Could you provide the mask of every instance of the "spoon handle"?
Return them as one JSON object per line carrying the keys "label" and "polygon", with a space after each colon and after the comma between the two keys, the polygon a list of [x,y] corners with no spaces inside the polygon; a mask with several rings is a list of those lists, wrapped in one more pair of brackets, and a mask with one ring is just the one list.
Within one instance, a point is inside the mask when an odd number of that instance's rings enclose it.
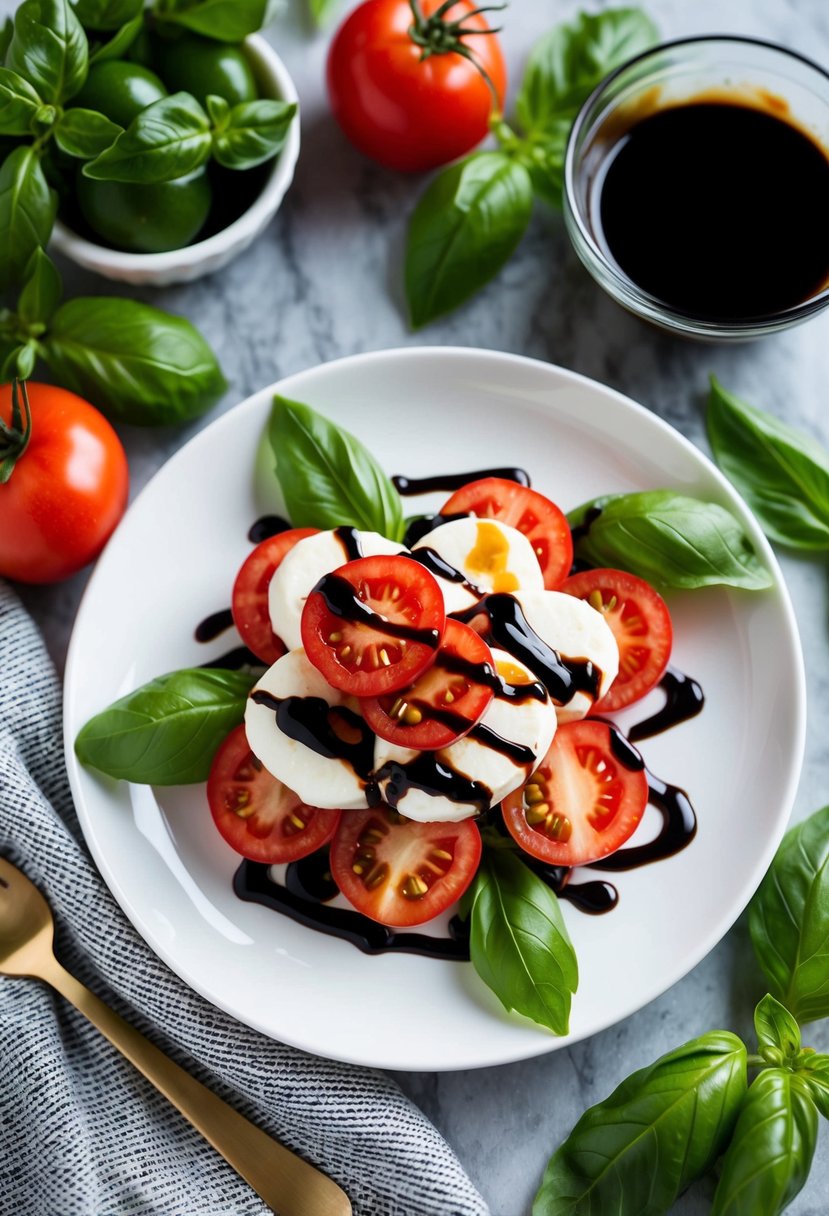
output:
{"label": "spoon handle", "polygon": [[42,977],[84,1014],[101,1032],[189,1121],[279,1216],[351,1216],[351,1204],[345,1193],[333,1181],[261,1130],[175,1063],[54,960],[54,966],[43,972]]}

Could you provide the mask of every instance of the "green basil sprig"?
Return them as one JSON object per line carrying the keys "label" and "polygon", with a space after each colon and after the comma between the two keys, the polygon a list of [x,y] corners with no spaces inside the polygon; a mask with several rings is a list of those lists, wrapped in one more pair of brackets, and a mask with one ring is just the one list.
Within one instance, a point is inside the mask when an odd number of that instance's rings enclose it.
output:
{"label": "green basil sprig", "polygon": [[417,204],[410,223],[405,260],[405,289],[411,323],[416,329],[460,305],[493,278],[510,257],[528,225],[534,195],[553,205],[560,205],[566,144],[575,114],[594,87],[607,73],[657,41],[657,30],[649,18],[638,8],[609,9],[596,15],[580,14],[571,22],[556,26],[538,43],[531,56],[516,100],[517,121],[509,126],[499,114],[492,114],[491,130],[501,148],[496,152],[476,153],[439,173]]}
{"label": "green basil sprig", "polygon": [[813,1100],[819,1112],[824,1118],[829,1119],[829,1055],[812,1052],[800,1060],[800,1074],[806,1082]]}
{"label": "green basil sprig", "polygon": [[715,460],[751,507],[767,535],[774,541],[803,550],[829,550],[829,452],[811,437],[738,399],[713,378],[707,413],[707,430]]}
{"label": "green basil sprig", "polygon": [[29,134],[33,120],[44,103],[35,88],[25,79],[10,69],[0,66],[0,135],[22,136]]}
{"label": "green basil sprig", "polygon": [[784,1069],[767,1069],[754,1081],[744,1098],[735,1130],[723,1162],[721,1175],[713,1201],[711,1216],[778,1216],[801,1190],[808,1176],[814,1154],[817,1136],[818,1116],[804,1077]]}
{"label": "green basil sprig", "polygon": [[90,68],[95,64],[114,59],[124,58],[144,28],[144,18],[142,10],[137,16],[120,27],[109,38],[105,34],[90,43],[89,62]]}
{"label": "green basil sprig", "polygon": [[110,32],[115,31],[142,15],[144,7],[144,0],[73,0],[76,15],[84,28],[88,30]]}
{"label": "green basil sprig", "polygon": [[663,1216],[691,1181],[709,1169],[727,1144],[746,1091],[746,1048],[738,1037],[726,1031],[715,1031],[693,1040],[626,1078],[608,1098],[588,1110],[550,1160],[532,1210],[533,1216],[557,1216],[613,1212],[614,1216]]}
{"label": "green basil sprig", "polygon": [[54,126],[54,138],[59,148],[69,156],[84,159],[96,157],[111,145],[121,133],[122,128],[98,112],[78,107],[74,107],[65,111]]}
{"label": "green basil sprig", "polygon": [[207,97],[208,109],[214,122],[212,149],[215,160],[226,169],[247,170],[263,163],[278,153],[283,146],[297,109],[296,104],[270,99],[261,99],[227,108],[226,113],[216,107],[223,98]]}
{"label": "green basil sprig", "polygon": [[785,837],[750,906],[749,925],[753,947],[759,963],[771,987],[771,991],[801,1023],[829,1016],[829,809],[828,805],[790,830]]}
{"label": "green basil sprig", "polygon": [[115,778],[145,784],[168,785],[200,782],[207,779],[214,753],[227,734],[243,720],[247,696],[258,677],[250,673],[213,668],[197,668],[180,670],[153,680],[120,699],[86,723],[75,740],[75,752],[82,763]]}
{"label": "green basil sprig", "polygon": [[157,18],[166,23],[180,26],[215,40],[232,43],[237,43],[269,23],[276,7],[273,0],[157,0],[154,9]]}
{"label": "green basil sprig", "polygon": [[269,425],[269,439],[276,461],[276,472],[288,514],[294,526],[327,529],[346,525],[377,532],[396,541],[403,537],[403,511],[399,494],[377,461],[358,439],[306,405],[277,395],[274,399]]}
{"label": "green basil sprig", "polygon": [[695,588],[714,585],[725,585],[755,590],[769,587],[773,580],[768,570],[760,563],[740,522],[725,507],[663,489],[604,496],[582,505],[569,513],[576,556],[596,566],[620,567],[664,588]]}
{"label": "green basil sprig", "polygon": [[480,978],[495,994],[508,1011],[513,1010],[560,1035],[568,1033],[571,998],[579,983],[577,962],[555,893],[510,850],[493,848],[485,851],[477,873],[461,902],[461,916],[469,920],[471,961]]}
{"label": "green basil sprig", "polygon": [[754,1022],[760,1054],[771,1063],[780,1064],[795,1061],[801,1050],[801,1035],[799,1025],[789,1010],[768,993],[757,1005],[754,1016]]}
{"label": "green basil sprig", "polygon": [[406,290],[413,326],[418,327],[457,306],[486,283],[511,255],[529,223],[533,198],[531,177],[525,165],[501,151],[478,153],[454,165],[439,175],[421,198],[411,219],[405,266]]}
{"label": "green basil sprig", "polygon": [[162,183],[192,173],[206,162],[211,152],[211,128],[208,116],[195,98],[184,92],[178,92],[153,103],[138,113],[128,128],[94,160],[84,165],[83,175],[96,180],[113,180],[130,183]]}

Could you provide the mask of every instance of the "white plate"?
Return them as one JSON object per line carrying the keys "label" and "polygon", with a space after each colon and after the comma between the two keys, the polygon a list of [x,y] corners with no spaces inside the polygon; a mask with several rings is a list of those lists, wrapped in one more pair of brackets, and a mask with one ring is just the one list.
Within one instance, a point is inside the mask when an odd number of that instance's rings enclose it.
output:
{"label": "white plate", "polygon": [[[539,362],[492,352],[427,347],[356,356],[300,373],[260,392],[204,430],[172,458],[138,497],[97,565],[76,621],[66,672],[65,719],[69,776],[87,842],[113,894],[147,942],[184,980],[213,1003],[266,1034],[319,1054],[388,1068],[438,1070],[484,1066],[530,1057],[601,1030],[639,1008],[691,970],[727,931],[757,887],[784,830],[798,778],[804,739],[804,666],[791,607],[775,558],[745,506],[708,460],[667,424],[622,396],[585,378]],[[527,467],[535,485],[567,509],[600,493],[666,486],[719,501],[740,515],[760,555],[775,572],[776,587],[762,594],[714,589],[671,595],[675,632],[674,662],[702,683],[707,699],[702,715],[642,744],[649,768],[688,791],[698,814],[699,832],[688,849],[671,859],[612,877],[621,897],[615,911],[596,919],[563,905],[581,968],[569,1039],[559,1039],[502,1009],[467,964],[400,954],[367,957],[348,943],[302,927],[273,911],[238,900],[230,885],[239,860],[212,828],[202,787],[167,790],[113,783],[79,767],[71,743],[89,716],[154,675],[207,660],[235,644],[232,632],[205,647],[192,637],[197,622],[228,604],[234,574],[250,547],[245,535],[253,520],[277,507],[263,434],[274,389],[310,404],[361,437],[389,472],[416,476],[509,464]],[[411,502],[411,511],[439,505],[439,496]]]}

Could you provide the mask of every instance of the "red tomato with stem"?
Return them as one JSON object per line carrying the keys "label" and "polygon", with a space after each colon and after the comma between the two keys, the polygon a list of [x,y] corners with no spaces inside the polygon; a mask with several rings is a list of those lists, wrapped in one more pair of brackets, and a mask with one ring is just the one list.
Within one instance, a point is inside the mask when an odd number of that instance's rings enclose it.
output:
{"label": "red tomato with stem", "polygon": [[469,483],[455,492],[441,508],[441,514],[469,513],[482,518],[494,518],[514,527],[526,535],[533,547],[542,570],[545,589],[557,590],[568,575],[573,563],[573,547],[572,536],[566,516],[555,503],[537,491],[509,480],[495,477],[490,477]]}
{"label": "red tomato with stem", "polygon": [[271,665],[287,652],[285,645],[272,629],[269,607],[269,586],[275,570],[297,542],[318,532],[317,528],[288,529],[261,542],[248,556],[239,570],[233,587],[231,608],[234,622],[243,642],[262,662]]}
{"label": "red tomato with stem", "polygon": [[423,823],[406,819],[389,808],[380,807],[374,810],[345,812],[332,842],[330,854],[331,873],[341,892],[357,910],[374,920],[390,926],[404,926],[420,924],[443,912],[463,894],[474,876],[480,860],[482,845],[479,830],[473,821]]}
{"label": "red tomato with stem", "polygon": [[615,636],[619,650],[619,672],[609,690],[593,707],[593,713],[611,712],[624,708],[641,698],[659,682],[669,662],[672,646],[672,624],[668,608],[660,594],[644,580],[625,571],[601,568],[582,571],[566,579],[561,588],[563,592],[585,600],[602,613]]}
{"label": "red tomato with stem", "polygon": [[526,852],[550,864],[570,867],[594,862],[616,851],[631,835],[640,822],[648,802],[649,790],[644,767],[631,767],[626,760],[641,764],[638,754],[628,743],[624,749],[614,748],[613,728],[605,722],[587,719],[560,725],[544,760],[523,786],[508,796],[502,803],[503,819],[510,834]]}
{"label": "red tomato with stem", "polygon": [[408,687],[381,697],[363,699],[360,704],[364,718],[373,731],[382,738],[401,747],[428,750],[444,748],[466,735],[481,718],[492,700],[497,677],[491,651],[480,635],[466,625],[448,617],[442,645],[433,663]]}
{"label": "red tomato with stem", "polygon": [[301,619],[301,638],[308,658],[334,688],[359,697],[379,696],[410,685],[434,660],[446,627],[443,596],[435,579],[422,565],[404,556],[387,555],[355,559],[322,578],[306,600]]}
{"label": "red tomato with stem", "polygon": [[474,147],[488,134],[490,117],[502,109],[506,88],[506,69],[498,39],[475,0],[366,0],[350,14],[334,36],[327,63],[328,90],[333,113],[346,136],[361,152],[388,168],[412,172],[425,171],[458,159]]}
{"label": "red tomato with stem", "polygon": [[290,862],[305,857],[330,840],[340,820],[341,811],[317,808],[307,805],[291,790],[267,771],[250,749],[243,726],[239,726],[228,735],[216,752],[208,778],[207,797],[213,819],[222,837],[235,851],[252,860],[269,864]]}
{"label": "red tomato with stem", "polygon": [[128,496],[128,467],[124,449],[115,431],[99,411],[71,391],[43,384],[32,383],[19,387],[16,398],[9,383],[0,387],[0,575],[26,583],[50,583],[69,577],[97,557],[123,514]]}

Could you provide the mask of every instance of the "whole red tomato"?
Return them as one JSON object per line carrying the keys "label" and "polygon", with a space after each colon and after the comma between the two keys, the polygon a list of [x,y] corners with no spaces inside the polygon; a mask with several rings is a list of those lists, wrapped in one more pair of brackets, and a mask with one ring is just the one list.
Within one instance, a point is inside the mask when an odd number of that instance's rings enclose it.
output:
{"label": "whole red tomato", "polygon": [[[124,449],[112,426],[93,406],[69,391],[33,382],[26,387],[31,414],[31,431],[28,443],[16,460],[7,481],[0,485],[0,575],[27,583],[50,583],[75,573],[97,556],[125,511],[128,489],[128,468]],[[26,414],[20,389],[19,410],[13,413],[12,385],[0,385],[0,416],[10,433],[0,432],[0,461],[19,448]]]}
{"label": "whole red tomato", "polygon": [[[506,88],[506,70],[500,46],[474,0],[366,0],[351,13],[334,36],[328,59],[327,75],[329,95],[334,115],[348,138],[362,152],[387,167],[405,171],[423,171],[449,162],[465,154],[487,135],[491,113],[502,106]],[[467,34],[467,29],[487,32]]]}

